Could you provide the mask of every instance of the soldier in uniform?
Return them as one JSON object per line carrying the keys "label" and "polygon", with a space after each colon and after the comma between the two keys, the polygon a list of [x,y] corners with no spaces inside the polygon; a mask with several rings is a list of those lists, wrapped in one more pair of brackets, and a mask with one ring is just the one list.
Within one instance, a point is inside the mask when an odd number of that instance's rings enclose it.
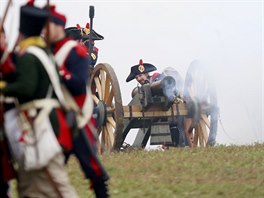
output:
{"label": "soldier in uniform", "polygon": [[[130,73],[127,78],[126,81],[126,82],[130,82],[131,80],[136,79],[139,84],[142,85],[149,83],[151,84],[152,83],[156,81],[162,80],[165,76],[165,74],[156,72],[152,75],[148,74],[151,72],[157,70],[157,68],[153,65],[149,63],[143,63],[142,59],[140,59],[139,64],[132,66],[131,69]],[[176,123],[179,118],[168,118],[169,123],[170,127],[172,141],[172,145],[175,146],[180,146],[178,141],[182,142],[183,137],[181,137],[183,134],[183,130],[181,133]],[[146,137],[143,137],[149,139],[148,138],[150,134],[146,134]],[[163,148],[167,148],[167,146],[163,144]],[[140,134],[139,134],[137,138],[140,138]]]}
{"label": "soldier in uniform", "polygon": [[74,153],[80,163],[82,169],[87,179],[90,179],[91,183],[91,188],[94,190],[96,197],[101,198],[108,197],[108,191],[107,182],[109,178],[97,155],[96,144],[96,135],[95,120],[92,115],[93,105],[87,106],[86,102],[90,100],[92,103],[91,95],[89,95],[87,87],[89,80],[89,63],[86,48],[78,42],[69,37],[67,37],[64,29],[66,21],[66,17],[56,11],[55,6],[50,7],[49,39],[52,45],[52,49],[57,63],[60,69],[60,73],[63,79],[63,82],[66,86],[78,107],[84,114],[91,114],[86,121],[83,126],[78,126],[78,130],[72,136],[72,140],[73,149],[65,152],[68,157],[70,153]]}
{"label": "soldier in uniform", "polygon": [[[47,133],[51,137],[60,133],[60,131],[69,130],[57,97],[59,97],[55,90],[55,86],[52,82],[53,78],[58,78],[58,74],[55,69],[51,76],[47,68],[53,63],[49,58],[51,54],[47,49],[45,41],[39,36],[48,18],[48,12],[33,5],[34,1],[30,0],[26,5],[20,7],[20,20],[18,44],[17,49],[15,80],[5,85],[2,83],[1,88],[4,95],[9,96],[16,97],[19,104],[18,109],[19,115],[23,115],[25,119],[22,125],[29,124],[27,127],[32,126],[26,131],[24,127],[20,129],[19,136],[12,143],[18,145],[26,144],[28,149],[33,147],[34,151],[38,152],[38,156],[44,156],[51,153],[43,153],[43,149],[51,148],[51,144],[45,147],[39,147],[38,143],[43,141]],[[53,155],[41,166],[29,167],[33,164],[26,164],[26,160],[32,159],[33,155],[27,155],[26,150],[15,150],[23,153],[22,158],[17,158],[18,168],[18,189],[19,197],[23,198],[38,197],[65,197],[73,198],[78,197],[74,189],[70,184],[67,172],[64,166],[64,156],[58,144],[57,150],[50,150]],[[31,146],[32,143],[27,142],[28,138],[27,134],[36,133],[37,119],[40,126],[47,127],[49,132],[45,131],[45,135],[36,137],[38,139],[30,139],[37,143]],[[6,126],[18,117],[11,117],[5,116]],[[56,146],[57,141],[55,137],[52,140]],[[11,109],[7,114],[13,112]],[[48,60],[47,64],[43,59]],[[32,131],[28,133],[31,127]],[[45,123],[42,118],[45,118]],[[18,155],[18,153],[13,154]]]}
{"label": "soldier in uniform", "polygon": [[[92,34],[90,34],[90,25],[88,22],[84,28],[83,28],[78,24],[77,23],[76,27],[69,27],[65,29],[66,35],[67,37],[71,37],[73,39],[77,41],[86,48],[87,52],[87,56],[89,56],[90,56],[89,63],[89,68],[91,72],[93,68],[94,68],[98,59],[98,54],[99,50],[95,45],[95,41],[104,39],[104,37],[98,33],[93,29],[92,32]],[[94,116],[95,114],[96,122],[97,127],[100,123],[100,119],[99,112],[98,108],[94,107],[93,112]],[[91,37],[91,41],[93,50],[91,54],[91,56],[89,54],[89,47],[90,35]]]}

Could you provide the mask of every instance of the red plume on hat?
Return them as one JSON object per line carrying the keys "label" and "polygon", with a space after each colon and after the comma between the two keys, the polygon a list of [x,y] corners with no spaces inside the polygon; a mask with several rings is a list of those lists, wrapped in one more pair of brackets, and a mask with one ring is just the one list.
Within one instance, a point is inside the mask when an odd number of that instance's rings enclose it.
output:
{"label": "red plume on hat", "polygon": [[78,24],[76,24],[77,29],[81,29],[81,26]]}
{"label": "red plume on hat", "polygon": [[35,0],[29,0],[27,3],[28,6],[34,6],[34,4]]}
{"label": "red plume on hat", "polygon": [[55,12],[56,6],[54,5],[50,5],[49,7],[50,11]]}
{"label": "red plume on hat", "polygon": [[86,28],[89,29],[90,29],[90,24],[88,23],[86,23]]}
{"label": "red plume on hat", "polygon": [[50,7],[49,13],[50,11],[50,17],[51,21],[58,25],[65,26],[66,22],[66,18],[65,15],[62,14],[56,11],[56,6],[54,5],[50,5],[49,9]]}

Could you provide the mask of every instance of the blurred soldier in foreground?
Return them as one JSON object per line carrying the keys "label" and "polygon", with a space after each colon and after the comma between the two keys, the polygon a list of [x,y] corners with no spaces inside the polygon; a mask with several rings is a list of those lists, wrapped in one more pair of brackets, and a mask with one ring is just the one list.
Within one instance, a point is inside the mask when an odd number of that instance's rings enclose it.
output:
{"label": "blurred soldier in foreground", "polygon": [[[88,23],[87,22],[86,27],[82,28],[78,23],[76,26],[77,27],[69,27],[65,29],[66,35],[68,37],[70,37],[76,41],[77,41],[86,48],[87,52],[87,56],[90,57],[89,60],[89,67],[90,73],[96,65],[96,61],[97,63],[99,49],[96,47],[95,46],[95,41],[99,40],[103,40],[104,38],[103,36],[99,34],[94,30],[92,30],[92,35],[90,32],[90,24]],[[100,119],[99,112],[98,108],[94,107],[93,112],[94,116],[96,119],[96,126],[100,125]],[[93,50],[90,56],[89,51],[90,53],[89,47],[90,35],[91,37],[91,45],[93,49]]]}
{"label": "blurred soldier in foreground", "polygon": [[59,67],[63,82],[70,93],[72,98],[71,102],[74,103],[82,114],[82,125],[77,119],[77,129],[73,130],[69,140],[73,147],[69,149],[65,149],[66,156],[69,157],[70,153],[74,153],[79,161],[86,178],[90,179],[91,183],[91,188],[95,191],[96,197],[100,198],[109,197],[107,183],[109,177],[102,165],[97,155],[96,142],[96,131],[95,120],[92,115],[93,109],[93,103],[88,86],[89,80],[89,63],[86,48],[78,42],[69,37],[66,37],[65,31],[64,29],[66,21],[66,17],[55,10],[55,6],[51,6],[50,13],[49,34],[49,39],[52,45],[52,49],[57,63]]}
{"label": "blurred soldier in foreground", "polygon": [[58,101],[57,97],[61,97],[58,83],[58,74],[53,63],[49,57],[51,55],[47,50],[45,41],[39,36],[48,18],[48,12],[33,5],[34,1],[30,1],[20,8],[20,20],[17,57],[15,79],[13,82],[1,86],[3,95],[17,97],[16,108],[12,109],[5,113],[5,125],[7,136],[11,146],[13,155],[18,165],[18,189],[19,197],[23,198],[34,197],[49,197],[51,198],[64,197],[74,198],[78,196],[72,186],[70,185],[68,176],[64,166],[64,156],[55,136],[59,134],[61,130],[69,130],[61,110],[60,104],[63,100]]}

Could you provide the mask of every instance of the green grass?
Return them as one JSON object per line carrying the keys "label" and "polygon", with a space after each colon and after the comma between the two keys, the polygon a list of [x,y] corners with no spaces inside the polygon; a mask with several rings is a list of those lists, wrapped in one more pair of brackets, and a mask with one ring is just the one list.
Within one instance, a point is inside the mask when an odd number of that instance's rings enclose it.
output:
{"label": "green grass", "polygon": [[[264,198],[264,144],[256,144],[251,146],[219,146],[207,148],[171,148],[164,151],[152,151],[134,150],[127,152],[114,153],[102,156],[102,161],[108,172],[111,177],[109,184],[110,194],[112,198],[137,198],[142,197],[161,198],[174,198],[178,197],[185,198],[193,197],[198,198],[226,197],[231,198],[241,198],[245,197],[256,198]],[[88,181],[84,180],[76,159],[72,156],[68,169],[72,182],[79,194],[81,198],[94,197],[89,187]]]}

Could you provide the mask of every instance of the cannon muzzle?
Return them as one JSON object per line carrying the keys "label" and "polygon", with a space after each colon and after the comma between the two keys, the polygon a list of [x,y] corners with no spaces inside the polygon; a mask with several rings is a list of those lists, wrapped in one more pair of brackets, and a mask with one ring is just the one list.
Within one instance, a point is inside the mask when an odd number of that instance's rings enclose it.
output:
{"label": "cannon muzzle", "polygon": [[152,95],[155,96],[165,96],[168,100],[173,102],[175,99],[177,95],[176,90],[176,82],[174,78],[170,76],[165,76],[162,80],[154,82],[150,85]]}
{"label": "cannon muzzle", "polygon": [[140,95],[141,105],[145,108],[149,107],[151,105],[156,105],[166,109],[170,107],[174,101],[177,96],[176,89],[176,82],[174,78],[170,76],[167,76],[161,80],[153,82],[154,83],[149,84],[145,84],[140,87],[136,87],[132,92],[132,97],[136,96],[138,94]]}

